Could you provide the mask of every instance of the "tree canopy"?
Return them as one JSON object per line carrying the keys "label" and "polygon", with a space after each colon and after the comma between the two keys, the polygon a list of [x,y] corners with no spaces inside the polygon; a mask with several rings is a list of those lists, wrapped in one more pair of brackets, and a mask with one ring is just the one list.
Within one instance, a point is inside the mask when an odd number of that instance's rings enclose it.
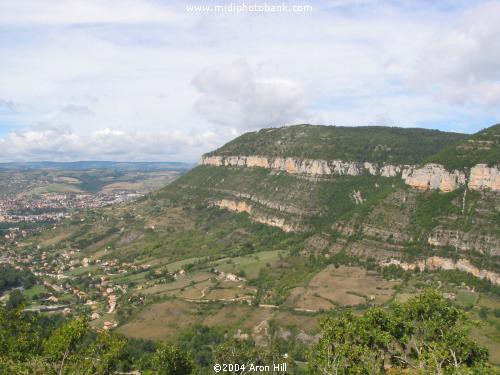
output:
{"label": "tree canopy", "polygon": [[[287,363],[287,373],[302,374],[304,370],[287,351],[285,355],[280,348],[281,343],[273,340],[266,346],[258,346],[253,341],[229,337],[219,330],[197,325],[180,337],[168,343],[147,343],[125,338],[117,333],[91,330],[84,318],[63,319],[54,315],[48,316],[24,311],[22,305],[14,307],[0,307],[0,374],[111,374],[135,371],[145,374],[165,375],[206,374],[215,363],[230,363],[242,365],[247,369],[252,365],[259,366],[271,365],[275,363]],[[388,308],[373,307],[358,315],[350,311],[345,311],[336,316],[329,316],[322,321],[320,340],[303,360],[307,361],[309,374],[491,374],[500,372],[488,364],[488,351],[473,340],[469,332],[474,323],[465,312],[434,290],[428,290],[404,303],[395,303]],[[241,374],[240,369],[228,373]],[[203,333],[209,334],[204,338],[198,337]],[[272,375],[283,372],[271,371]]]}
{"label": "tree canopy", "polygon": [[410,373],[440,374],[449,373],[491,373],[492,369],[487,368],[488,351],[473,340],[470,335],[470,329],[473,323],[467,316],[465,312],[444,298],[436,290],[429,290],[403,304],[394,303],[389,310],[374,306],[359,317],[350,312],[346,312],[335,318],[327,318],[322,321],[322,337],[311,353],[309,367],[311,374],[381,374],[394,370]]}

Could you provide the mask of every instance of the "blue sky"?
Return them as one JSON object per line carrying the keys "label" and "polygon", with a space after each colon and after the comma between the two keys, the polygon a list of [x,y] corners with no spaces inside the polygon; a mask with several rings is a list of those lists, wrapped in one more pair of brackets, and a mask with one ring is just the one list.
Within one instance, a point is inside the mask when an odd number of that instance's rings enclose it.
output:
{"label": "blue sky", "polygon": [[257,1],[65,0],[0,0],[0,161],[25,160],[195,160],[202,154],[245,132],[265,127],[299,123],[350,125],[384,125],[433,128],[471,133],[500,121],[500,22],[500,1],[446,0],[395,1],[353,0],[287,1],[288,5],[312,5],[312,12],[264,13],[249,12],[241,13],[188,12],[185,5],[264,4],[278,5],[281,1]]}

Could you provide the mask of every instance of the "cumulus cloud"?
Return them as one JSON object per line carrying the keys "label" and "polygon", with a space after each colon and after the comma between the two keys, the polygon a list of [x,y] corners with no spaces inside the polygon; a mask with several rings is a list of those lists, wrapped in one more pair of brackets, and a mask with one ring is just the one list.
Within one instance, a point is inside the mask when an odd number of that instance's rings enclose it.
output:
{"label": "cumulus cloud", "polygon": [[500,2],[485,4],[467,11],[456,25],[450,29],[438,28],[417,60],[416,68],[412,77],[414,85],[424,89],[438,97],[460,105],[473,103],[489,106],[498,106],[500,102],[500,24],[497,19],[500,12]]}
{"label": "cumulus cloud", "polygon": [[256,79],[248,63],[242,60],[238,60],[228,64],[215,65],[205,69],[199,73],[193,78],[192,82],[201,95],[195,104],[196,111],[209,121],[215,124],[245,130],[268,126],[281,125],[299,120],[304,114],[307,102],[306,90],[304,85],[298,82],[286,79],[273,78],[261,79]]}
{"label": "cumulus cloud", "polygon": [[200,133],[175,131],[154,132],[126,131],[118,129],[104,128],[85,135],[77,133],[68,128],[48,125],[44,125],[24,132],[13,132],[0,139],[0,146],[2,150],[0,161],[48,160],[61,161],[84,160],[116,160],[120,161],[141,160],[154,161],[175,160],[194,161],[192,156],[198,149],[214,147],[216,136],[211,132]]}

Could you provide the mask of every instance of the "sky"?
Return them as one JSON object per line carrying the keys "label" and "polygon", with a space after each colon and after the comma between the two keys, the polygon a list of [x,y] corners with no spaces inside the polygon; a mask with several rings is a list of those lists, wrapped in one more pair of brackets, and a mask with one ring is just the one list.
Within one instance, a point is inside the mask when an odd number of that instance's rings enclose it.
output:
{"label": "sky", "polygon": [[195,161],[204,153],[219,147],[240,134],[262,128],[302,123],[355,126],[378,125],[428,128],[472,133],[500,121],[500,1],[452,0],[348,0],[286,1],[286,6],[309,5],[312,12],[218,12],[188,11],[190,5],[281,5],[282,1],[197,0],[0,0],[0,162],[39,160]]}

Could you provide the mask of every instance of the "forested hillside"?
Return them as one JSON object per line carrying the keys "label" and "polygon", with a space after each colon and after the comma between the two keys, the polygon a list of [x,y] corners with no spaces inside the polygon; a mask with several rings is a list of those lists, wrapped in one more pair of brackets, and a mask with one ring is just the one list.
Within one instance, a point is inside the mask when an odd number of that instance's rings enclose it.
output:
{"label": "forested hillside", "polygon": [[451,169],[458,169],[469,168],[479,163],[484,163],[492,166],[500,164],[500,123],[491,127],[485,129],[467,138],[445,148],[427,159],[428,161],[442,164]]}
{"label": "forested hillside", "polygon": [[319,159],[339,159],[349,161],[362,161],[412,164],[421,162],[427,157],[436,153],[446,146],[466,139],[464,134],[414,128],[405,128],[374,126],[346,127],[336,126],[301,125],[278,128],[265,129],[244,134],[207,155],[254,155],[290,157]]}

